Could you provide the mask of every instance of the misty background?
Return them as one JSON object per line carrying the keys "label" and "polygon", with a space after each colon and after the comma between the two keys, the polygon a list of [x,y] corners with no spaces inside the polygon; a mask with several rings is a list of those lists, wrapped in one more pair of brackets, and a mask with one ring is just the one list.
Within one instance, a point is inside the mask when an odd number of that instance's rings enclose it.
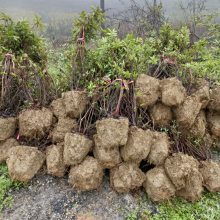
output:
{"label": "misty background", "polygon": [[[73,24],[73,19],[83,10],[89,11],[92,6],[99,6],[101,0],[0,0],[0,12],[6,13],[14,19],[18,20],[23,19],[27,19],[30,21],[36,15],[40,16],[45,25],[44,36],[52,40],[58,40],[63,39],[64,41],[68,39],[71,35],[71,31]],[[169,21],[175,24],[181,23],[185,18],[183,12],[180,8],[180,3],[187,5],[190,0],[157,0],[163,4],[163,9],[165,18],[169,19]],[[129,6],[130,0],[105,0],[105,7],[107,16],[112,17],[126,11]],[[220,0],[206,0],[206,10],[209,12],[219,12],[220,6]],[[135,1],[141,4],[146,0],[137,0]],[[149,0],[149,2],[153,2],[153,0]]]}
{"label": "misty background", "polygon": [[[71,16],[78,13],[83,10],[89,10],[91,6],[98,6],[100,1],[101,0],[15,0],[11,1],[7,0],[0,0],[0,11],[6,12],[11,16],[18,18],[30,18],[28,17],[34,14],[37,14],[43,17],[44,21],[54,16],[58,18],[63,18]],[[186,3],[189,1],[187,0],[161,0],[164,7],[166,16],[171,17],[179,16],[179,2]],[[129,0],[105,0],[106,9],[108,10],[108,13],[115,13],[126,8],[129,4]],[[207,10],[216,10],[220,8],[220,0],[207,0]],[[144,0],[139,0],[140,4]]]}

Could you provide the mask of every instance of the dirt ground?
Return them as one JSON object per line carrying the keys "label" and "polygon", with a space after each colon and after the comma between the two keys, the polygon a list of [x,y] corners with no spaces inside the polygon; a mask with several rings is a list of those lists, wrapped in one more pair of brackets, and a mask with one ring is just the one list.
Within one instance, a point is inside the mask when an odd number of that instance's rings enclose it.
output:
{"label": "dirt ground", "polygon": [[[6,208],[0,215],[0,220],[124,220],[133,210],[139,210],[140,213],[145,210],[149,210],[150,213],[157,213],[157,204],[150,202],[146,202],[142,203],[145,193],[141,190],[125,194],[118,194],[110,187],[108,174],[105,176],[103,183],[99,190],[89,192],[79,193],[72,189],[67,180],[67,175],[63,178],[57,178],[47,175],[38,175],[26,186],[18,190],[10,192],[14,199],[14,201],[11,208]],[[213,160],[220,161],[220,152],[213,152]],[[91,218],[81,218],[85,215]]]}
{"label": "dirt ground", "polygon": [[[121,220],[125,219],[131,211],[136,209],[139,207],[139,203],[143,196],[143,191],[127,194],[118,194],[110,188],[108,177],[105,177],[104,181],[100,189],[92,192],[78,193],[72,189],[68,183],[66,178],[55,178],[50,176],[40,175],[32,180],[29,185],[17,191],[10,192],[14,198],[12,208],[6,208],[0,216],[0,220],[75,220],[76,219],[87,220],[86,218],[79,218],[83,215],[91,216],[90,220]],[[151,204],[144,206],[143,208],[154,212],[155,207]]]}

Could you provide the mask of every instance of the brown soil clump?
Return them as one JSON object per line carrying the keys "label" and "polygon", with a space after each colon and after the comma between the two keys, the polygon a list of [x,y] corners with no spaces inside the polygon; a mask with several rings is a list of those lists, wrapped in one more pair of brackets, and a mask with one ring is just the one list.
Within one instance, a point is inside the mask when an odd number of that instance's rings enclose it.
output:
{"label": "brown soil clump", "polygon": [[17,141],[15,139],[11,138],[9,139],[8,139],[5,141],[1,141],[0,144],[0,163],[2,163],[6,161],[9,155],[9,152],[11,148],[19,145]]}
{"label": "brown soil clump", "polygon": [[220,136],[220,114],[215,113],[211,113],[211,111],[207,116],[207,118],[208,126],[211,132],[214,136],[219,138]]}
{"label": "brown soil clump", "polygon": [[15,134],[15,132],[17,125],[17,119],[12,117],[10,118],[0,118],[0,141],[3,141],[11,137]]}
{"label": "brown soil clump", "polygon": [[186,129],[184,129],[184,131],[193,137],[198,138],[203,138],[206,132],[207,123],[206,118],[205,112],[203,111],[201,111],[198,115],[196,119],[195,120],[194,124],[192,126],[189,131]]}
{"label": "brown soil clump", "polygon": [[110,181],[111,185],[117,192],[122,193],[128,192],[131,190],[141,187],[145,179],[145,175],[144,174],[139,168],[137,164],[129,162],[125,162],[127,163],[122,163],[118,166],[111,169],[110,172]]}
{"label": "brown soil clump", "polygon": [[82,162],[87,155],[89,153],[93,146],[93,141],[89,139],[85,136],[77,133],[73,134],[71,133],[67,133],[65,137],[64,152],[64,164],[68,166],[73,166],[78,164]]}
{"label": "brown soil clump", "polygon": [[175,191],[176,191],[174,186],[170,180],[167,176],[165,172],[164,168],[160,167],[155,167],[157,168],[152,169],[146,173],[146,179],[143,185],[148,195],[153,201],[157,202],[161,201],[168,200],[175,195]]}
{"label": "brown soil clump", "polygon": [[173,107],[174,106],[178,106],[184,101],[186,94],[185,88],[183,86],[181,82],[176,78],[169,78],[161,81],[162,100],[162,103],[166,105],[167,106]]}
{"label": "brown soil clump", "polygon": [[207,107],[208,109],[216,111],[220,111],[220,87],[218,86],[217,86],[211,90],[210,93],[210,101]]}
{"label": "brown soil clump", "polygon": [[59,118],[57,123],[51,134],[53,143],[58,143],[63,142],[65,137],[66,133],[70,133],[72,130],[76,130],[78,126],[76,120],[70,118],[64,117],[66,118]]}
{"label": "brown soil clump", "polygon": [[205,80],[201,80],[197,83],[196,90],[193,94],[193,95],[198,97],[200,102],[202,103],[202,107],[200,108],[204,109],[206,108],[210,100],[210,93],[209,82],[208,82]]}
{"label": "brown soil clump", "polygon": [[103,178],[103,169],[98,160],[92,157],[88,157],[79,165],[75,166],[71,168],[69,175],[69,183],[76,189],[80,191],[88,191],[98,189],[102,182]]}
{"label": "brown soil clump", "polygon": [[185,154],[180,153],[176,153],[166,159],[165,164],[165,170],[167,174],[178,191],[179,190],[185,188],[189,180],[190,174],[192,171],[193,170],[198,170],[199,166],[199,164],[197,160],[192,157]]}
{"label": "brown soil clump", "polygon": [[17,146],[10,149],[9,154],[10,155],[8,159],[7,160],[7,164],[9,172],[9,174],[12,180],[16,180],[18,181],[25,182],[29,181],[35,176],[42,166],[45,160],[45,155],[36,148],[27,146]]}
{"label": "brown soil clump", "polygon": [[138,163],[147,158],[150,152],[152,144],[153,138],[153,132],[149,130],[145,130],[135,127],[131,127],[129,131],[128,140],[126,144],[126,145],[121,148],[121,155],[124,161],[132,161]]}
{"label": "brown soil clump", "polygon": [[219,192],[220,190],[220,164],[217,163],[213,161],[202,161],[200,167],[200,171],[203,177],[203,183],[206,188],[211,192]]}
{"label": "brown soil clump", "polygon": [[203,190],[203,178],[201,174],[198,170],[193,168],[189,174],[188,175],[186,183],[185,188],[182,189],[176,192],[177,196],[180,196],[187,200],[187,201],[194,202],[198,201],[201,198]]}
{"label": "brown soil clump", "polygon": [[98,140],[96,140],[96,136],[94,136],[95,143],[95,147],[93,152],[96,159],[97,158],[101,164],[103,168],[107,168],[109,169],[117,165],[121,162],[120,151],[119,152],[119,147],[105,148],[101,146]]}
{"label": "brown soil clump", "polygon": [[156,103],[160,96],[160,81],[157,79],[153,77],[144,74],[140,74],[142,75],[139,75],[136,81],[136,95],[137,103],[140,107],[147,108],[150,106],[154,105]]}
{"label": "brown soil clump", "polygon": [[191,128],[195,121],[195,120],[199,113],[201,109],[202,104],[199,102],[199,98],[195,96],[188,96],[185,100],[180,106],[175,109],[175,114],[177,122],[181,128],[187,128],[187,129]]}
{"label": "brown soil clump", "polygon": [[38,138],[42,138],[49,132],[52,125],[53,119],[53,115],[51,111],[48,109],[44,108],[41,110],[27,110],[22,112],[19,116],[19,132],[20,136],[22,136],[33,139]]}
{"label": "brown soil clump", "polygon": [[67,116],[71,117],[72,118],[79,118],[81,114],[85,111],[86,107],[87,106],[89,101],[87,95],[87,93],[83,91],[68,91],[70,92],[63,93],[62,96],[63,97],[63,101],[65,108]]}
{"label": "brown soil clump", "polygon": [[65,173],[65,167],[63,159],[63,154],[64,148],[63,143],[59,143],[61,144],[49,146],[47,149],[46,154],[46,158],[47,170],[48,174],[59,177],[63,177]]}
{"label": "brown soil clump", "polygon": [[51,103],[51,107],[54,115],[58,118],[66,117],[66,112],[63,99],[61,98],[55,100]]}
{"label": "brown soil clump", "polygon": [[166,106],[161,103],[156,103],[150,110],[150,115],[154,125],[157,126],[164,127],[168,126],[171,122],[173,117],[172,116],[172,111],[170,107]]}
{"label": "brown soil clump", "polygon": [[103,147],[104,148],[109,148],[122,146],[126,144],[128,136],[129,122],[127,118],[114,119],[112,118],[106,118],[108,119],[103,119],[99,121],[96,122],[96,126],[97,132],[96,138],[99,143],[99,145]]}
{"label": "brown soil clump", "polygon": [[163,165],[165,161],[165,159],[169,156],[170,144],[168,135],[166,133],[162,133],[156,132],[154,134],[154,139],[153,144],[151,148],[150,153],[148,157],[149,164],[150,163],[158,166],[159,165]]}

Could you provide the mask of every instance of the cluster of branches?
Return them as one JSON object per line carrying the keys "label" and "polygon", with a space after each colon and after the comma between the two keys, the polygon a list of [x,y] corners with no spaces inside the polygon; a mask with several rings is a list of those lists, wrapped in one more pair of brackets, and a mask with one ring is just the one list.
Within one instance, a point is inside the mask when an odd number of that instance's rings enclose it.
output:
{"label": "cluster of branches", "polygon": [[142,2],[135,0],[130,0],[129,4],[128,4],[122,0],[120,0],[122,4],[127,5],[129,5],[128,8],[113,16],[110,20],[111,25],[115,25],[116,24],[118,25],[118,29],[119,35],[123,36],[127,34],[128,33],[133,33],[137,36],[141,37],[145,37],[149,36],[152,32],[153,31],[158,34],[161,26],[164,24],[165,20],[164,12],[162,3],[155,0],[153,2],[149,0],[143,0]]}

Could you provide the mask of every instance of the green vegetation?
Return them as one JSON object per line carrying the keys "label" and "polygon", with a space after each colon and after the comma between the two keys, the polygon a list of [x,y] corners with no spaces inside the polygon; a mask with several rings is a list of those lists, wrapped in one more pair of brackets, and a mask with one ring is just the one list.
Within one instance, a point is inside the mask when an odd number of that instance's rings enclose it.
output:
{"label": "green vegetation", "polygon": [[16,113],[25,107],[36,105],[46,105],[50,101],[54,91],[51,83],[51,79],[47,72],[47,51],[45,41],[35,32],[42,28],[41,18],[35,17],[33,26],[31,26],[29,22],[24,20],[22,21],[14,22],[11,18],[4,14],[0,14],[0,61],[1,59],[0,67],[1,71],[0,72],[1,83],[0,85],[1,95],[0,110],[8,114]]}
{"label": "green vegetation", "polygon": [[0,16],[0,59],[2,60],[5,53],[11,53],[17,58],[19,58],[25,54],[31,59],[31,61],[44,67],[47,60],[45,44],[43,42],[42,38],[38,37],[33,30],[33,28],[40,28],[42,27],[42,23],[40,21],[39,17],[35,17],[35,21],[33,27],[30,26],[29,22],[25,21],[26,20],[15,22],[8,16],[5,14],[1,13]]}
{"label": "green vegetation", "polygon": [[172,199],[171,201],[164,202],[160,204],[151,204],[156,206],[156,214],[151,213],[150,209],[145,209],[146,205],[149,206],[149,200],[145,199],[140,203],[140,207],[136,210],[130,213],[126,219],[129,220],[147,219],[152,220],[220,220],[220,193],[213,194],[211,193],[205,193],[201,199],[201,200],[193,204],[179,198]]}
{"label": "green vegetation", "polygon": [[0,167],[0,211],[6,206],[10,206],[12,204],[13,198],[12,196],[8,195],[8,191],[11,189],[18,189],[23,186],[21,185],[23,184],[16,182],[12,181],[9,176],[7,166],[3,164],[1,164]]}

